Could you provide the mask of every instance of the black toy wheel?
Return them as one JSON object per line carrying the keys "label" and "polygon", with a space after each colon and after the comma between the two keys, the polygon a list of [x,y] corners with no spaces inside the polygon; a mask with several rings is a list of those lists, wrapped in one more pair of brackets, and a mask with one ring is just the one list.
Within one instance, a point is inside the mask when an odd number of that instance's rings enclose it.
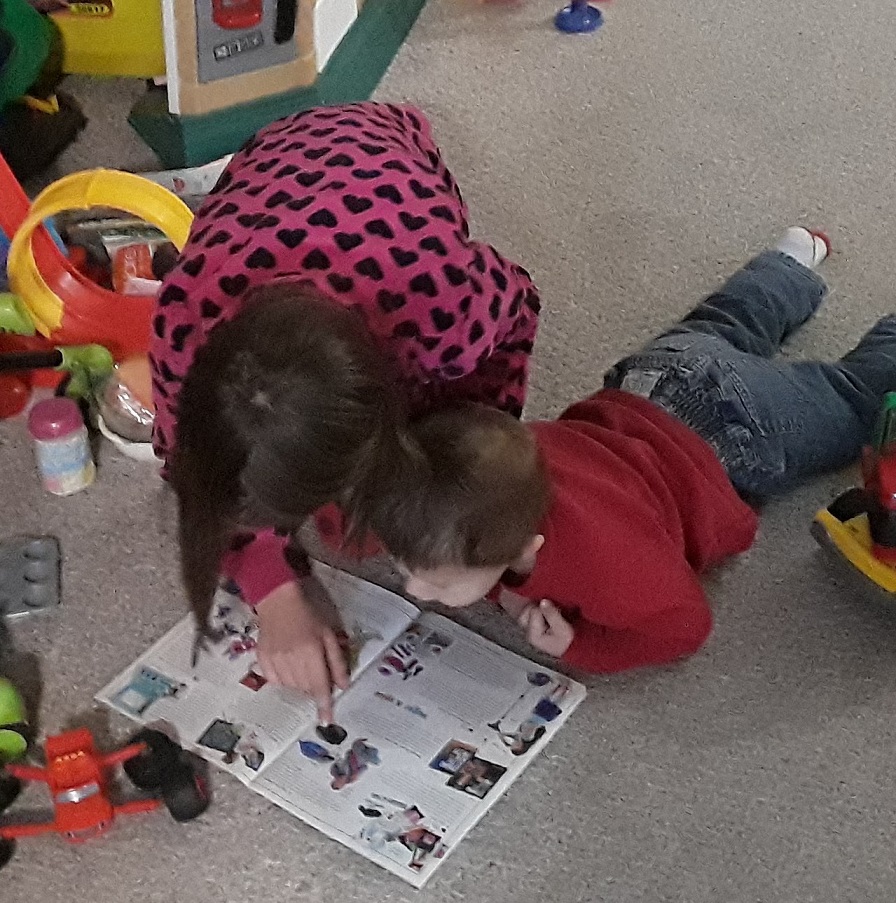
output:
{"label": "black toy wheel", "polygon": [[0,870],[9,863],[13,856],[15,851],[15,844],[12,840],[0,838]]}
{"label": "black toy wheel", "polygon": [[164,782],[168,773],[176,767],[180,748],[164,734],[157,730],[143,729],[129,739],[129,743],[143,742],[147,748],[143,753],[124,762],[123,769],[133,784],[139,789],[149,791],[158,790]]}
{"label": "black toy wheel", "polygon": [[0,812],[3,812],[17,797],[21,789],[21,782],[16,778],[0,771]]}
{"label": "black toy wheel", "polygon": [[179,822],[191,821],[206,811],[210,803],[210,797],[204,775],[190,761],[182,761],[166,774],[161,790],[162,799],[173,819]]}

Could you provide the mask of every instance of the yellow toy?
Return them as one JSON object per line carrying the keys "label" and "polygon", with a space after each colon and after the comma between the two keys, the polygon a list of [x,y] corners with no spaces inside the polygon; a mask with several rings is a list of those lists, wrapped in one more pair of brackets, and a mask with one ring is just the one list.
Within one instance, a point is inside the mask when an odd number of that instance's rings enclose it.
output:
{"label": "yellow toy", "polygon": [[813,521],[812,532],[821,545],[849,564],[854,569],[887,593],[896,593],[896,393],[887,393],[878,421],[872,446],[865,448],[862,459],[863,487],[855,487],[842,494],[827,507],[818,512]]}
{"label": "yellow toy", "polygon": [[[95,285],[68,261],[40,227],[44,220],[66,210],[104,206],[122,209],[160,228],[179,249],[185,244],[192,221],[192,213],[180,199],[162,187],[132,174],[118,171],[98,170],[75,173],[52,184],[39,195],[29,207],[17,184],[7,171],[4,181],[4,166],[0,159],[0,178],[10,189],[10,202],[21,200],[19,208],[25,215],[10,231],[14,231],[7,262],[10,287],[22,300],[37,330],[57,344],[79,344],[98,343],[108,347],[116,358],[135,352],[142,353],[148,349],[154,298],[138,296],[124,297]],[[0,228],[5,215],[0,213]]]}
{"label": "yellow toy", "polygon": [[166,75],[161,0],[91,0],[91,2],[69,2],[51,16],[62,35],[64,72],[92,75],[150,78]]}

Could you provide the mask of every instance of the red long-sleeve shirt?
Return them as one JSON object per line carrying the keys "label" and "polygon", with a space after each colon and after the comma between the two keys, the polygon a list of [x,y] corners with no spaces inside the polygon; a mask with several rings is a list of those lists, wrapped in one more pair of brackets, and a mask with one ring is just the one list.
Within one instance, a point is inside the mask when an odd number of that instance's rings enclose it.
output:
{"label": "red long-sleeve shirt", "polygon": [[758,525],[755,512],[739,498],[712,450],[696,433],[649,401],[623,391],[605,390],[569,408],[558,420],[531,424],[551,477],[552,503],[542,530],[545,540],[533,572],[513,592],[535,601],[547,598],[556,604],[575,628],[575,638],[563,658],[568,664],[595,672],[612,672],[638,666],[666,663],[697,651],[711,632],[712,618],[698,574],[751,546]]}
{"label": "red long-sleeve shirt", "polygon": [[[552,498],[550,509],[540,529],[545,538],[533,571],[522,584],[507,585],[516,594],[535,602],[550,598],[574,627],[574,639],[562,660],[587,671],[609,673],[639,666],[664,664],[698,651],[712,629],[712,616],[698,575],[752,545],[757,527],[757,514],[739,498],[713,451],[696,433],[649,401],[619,390],[604,390],[566,410],[558,420],[529,423],[548,469]],[[340,509],[330,506],[317,514],[317,525],[323,539],[334,548],[341,548],[345,525]],[[375,554],[383,549],[372,539],[360,555]]]}

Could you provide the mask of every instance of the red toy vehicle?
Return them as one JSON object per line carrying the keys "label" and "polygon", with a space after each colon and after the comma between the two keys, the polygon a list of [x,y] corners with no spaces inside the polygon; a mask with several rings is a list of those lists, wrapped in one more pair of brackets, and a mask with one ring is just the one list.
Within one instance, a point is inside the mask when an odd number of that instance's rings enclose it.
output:
{"label": "red toy vehicle", "polygon": [[[17,764],[6,765],[6,773],[14,778],[46,783],[53,801],[54,819],[45,823],[0,824],[0,838],[6,840],[52,832],[60,833],[69,843],[80,843],[104,833],[110,828],[116,816],[151,811],[165,804],[177,821],[188,821],[200,815],[208,807],[209,799],[205,782],[193,765],[195,758],[185,753],[165,735],[157,731],[145,730],[138,733],[130,744],[112,753],[99,753],[89,730],[82,728],[47,738],[45,749],[46,768]],[[157,791],[159,796],[114,804],[109,794],[110,778],[115,766],[123,764],[126,772],[139,789]]]}
{"label": "red toy vehicle", "polygon": [[116,815],[150,811],[162,804],[156,799],[135,800],[114,806],[107,796],[109,773],[113,767],[144,752],[145,744],[132,744],[116,752],[104,755],[97,753],[91,733],[84,728],[48,738],[46,745],[47,765],[45,769],[25,765],[9,764],[6,771],[18,779],[46,782],[53,801],[56,818],[51,822],[0,827],[0,835],[6,839],[58,831],[68,842],[78,843],[105,832],[110,827]]}

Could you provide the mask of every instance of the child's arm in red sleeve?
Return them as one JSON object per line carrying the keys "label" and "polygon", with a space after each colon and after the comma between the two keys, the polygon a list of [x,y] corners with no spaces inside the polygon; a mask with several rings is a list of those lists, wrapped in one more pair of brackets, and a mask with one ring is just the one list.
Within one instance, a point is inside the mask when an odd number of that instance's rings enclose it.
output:
{"label": "child's arm in red sleeve", "polygon": [[596,673],[609,673],[642,666],[667,664],[695,653],[704,643],[712,629],[712,617],[709,609],[704,602],[702,608],[676,607],[657,613],[648,620],[628,628],[618,629],[592,623],[580,617],[570,620],[575,632],[573,641],[561,660],[572,666]]}
{"label": "child's arm in red sleeve", "polygon": [[597,579],[591,591],[593,598],[580,603],[578,614],[568,618],[574,630],[574,639],[562,658],[564,662],[591,672],[606,673],[642,666],[667,664],[694,653],[703,645],[712,629],[712,615],[699,580],[684,558],[673,553],[653,560],[648,567],[632,570],[619,581]]}

